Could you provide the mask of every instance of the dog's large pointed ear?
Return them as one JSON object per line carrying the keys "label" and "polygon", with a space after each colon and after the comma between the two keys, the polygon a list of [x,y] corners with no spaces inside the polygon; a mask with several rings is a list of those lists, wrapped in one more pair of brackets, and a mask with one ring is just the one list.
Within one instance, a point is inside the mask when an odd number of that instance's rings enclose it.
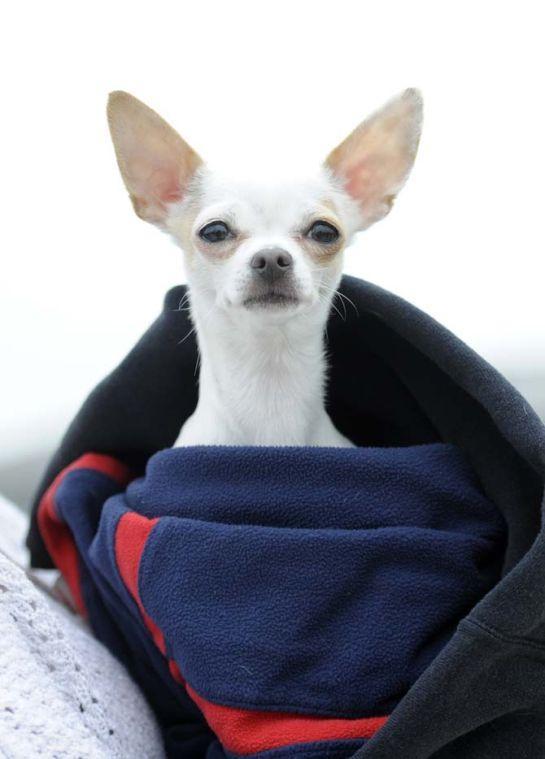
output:
{"label": "dog's large pointed ear", "polygon": [[202,163],[201,158],[177,133],[172,127],[150,108],[128,93],[117,90],[109,95],[107,113],[110,130],[120,171],[136,212],[142,219],[159,225],[163,224],[167,216],[168,204],[181,199],[193,175]]}
{"label": "dog's large pointed ear", "polygon": [[388,103],[362,123],[337,147],[327,157],[325,165],[340,181],[346,191],[359,206],[361,217],[360,229],[364,229],[385,216],[391,208],[395,197],[407,179],[413,165],[419,143],[422,121],[422,98],[416,89],[408,89]]}

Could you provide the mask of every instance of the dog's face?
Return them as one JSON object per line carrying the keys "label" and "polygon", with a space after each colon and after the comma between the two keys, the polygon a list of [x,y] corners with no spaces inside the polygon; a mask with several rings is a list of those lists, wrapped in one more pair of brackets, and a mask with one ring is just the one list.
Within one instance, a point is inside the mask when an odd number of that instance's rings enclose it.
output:
{"label": "dog's face", "polygon": [[188,277],[193,292],[208,293],[218,307],[252,313],[260,318],[278,319],[310,308],[322,301],[328,300],[340,279],[342,251],[350,232],[350,210],[343,201],[343,197],[325,173],[307,181],[264,185],[224,180],[204,169],[197,175],[184,202],[172,212],[167,221],[167,227],[180,242],[185,254]]}
{"label": "dog's face", "polygon": [[192,301],[253,319],[278,321],[313,309],[325,317],[342,272],[342,252],[356,231],[363,229],[387,214],[395,197],[410,172],[417,149],[421,124],[421,99],[417,92],[409,89],[364,122],[332,152],[314,177],[282,184],[260,184],[226,179],[209,170],[191,147],[151,109],[122,91],[111,94],[108,111],[110,126],[120,170],[138,215],[168,231],[179,243],[184,252]]}

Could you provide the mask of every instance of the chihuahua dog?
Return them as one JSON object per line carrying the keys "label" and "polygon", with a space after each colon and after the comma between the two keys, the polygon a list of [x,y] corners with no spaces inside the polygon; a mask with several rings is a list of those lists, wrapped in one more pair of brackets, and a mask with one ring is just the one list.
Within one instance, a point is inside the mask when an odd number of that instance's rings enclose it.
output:
{"label": "chihuahua dog", "polygon": [[325,326],[341,278],[343,251],[354,235],[385,216],[412,169],[421,133],[422,101],[418,91],[410,88],[368,118],[331,152],[315,176],[286,186],[222,178],[206,167],[197,153],[155,112],[126,92],[111,93],[108,106],[108,119],[120,172],[138,216],[169,233],[184,251],[190,312],[200,354],[199,397],[196,410],[183,426],[176,445],[352,446],[351,442],[336,429],[325,410],[324,401],[327,364],[324,347]]}

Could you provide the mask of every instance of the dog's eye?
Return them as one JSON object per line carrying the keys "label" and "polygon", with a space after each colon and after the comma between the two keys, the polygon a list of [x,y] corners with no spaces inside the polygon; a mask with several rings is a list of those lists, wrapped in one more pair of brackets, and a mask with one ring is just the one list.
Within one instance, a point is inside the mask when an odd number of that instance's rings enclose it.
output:
{"label": "dog's eye", "polygon": [[338,240],[339,236],[339,232],[333,225],[328,222],[319,220],[313,223],[307,233],[308,237],[317,242],[323,244],[330,244]]}
{"label": "dog's eye", "polygon": [[222,242],[232,235],[232,233],[227,224],[221,221],[214,221],[205,225],[199,232],[199,236],[204,240],[210,243]]}

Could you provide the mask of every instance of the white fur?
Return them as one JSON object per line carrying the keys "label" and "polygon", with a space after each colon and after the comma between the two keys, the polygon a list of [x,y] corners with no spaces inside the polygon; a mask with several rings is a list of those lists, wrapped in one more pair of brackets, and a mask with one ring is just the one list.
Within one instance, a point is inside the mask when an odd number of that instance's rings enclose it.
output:
{"label": "white fur", "polygon": [[[184,251],[189,292],[189,306],[198,341],[200,365],[198,406],[184,425],[176,444],[349,446],[353,444],[337,431],[324,409],[327,364],[323,341],[326,322],[341,276],[343,250],[357,232],[386,215],[412,167],[420,135],[422,104],[418,91],[407,90],[361,124],[329,156],[316,176],[287,182],[254,182],[222,178],[205,167],[197,153],[157,114],[128,93],[116,92],[109,97],[108,117],[119,166],[137,214],[171,234]],[[248,297],[255,292],[256,273],[249,264],[254,253],[272,247],[281,248],[292,256],[291,293],[296,295],[293,303],[278,305],[248,304]],[[310,242],[306,232],[313,221],[324,218],[340,229],[342,244],[330,251]],[[225,247],[204,244],[198,234],[205,224],[220,219],[237,233]]]}
{"label": "white fur", "polygon": [[[292,234],[308,216],[320,214],[325,202],[334,206],[342,219],[346,234],[351,235],[357,227],[357,213],[352,202],[323,170],[314,179],[272,186],[227,181],[205,171],[184,203],[172,209],[167,221],[168,230],[179,240],[179,229],[188,205],[197,202],[201,209],[194,223],[194,233],[212,219],[221,218],[246,231],[247,238],[227,261],[220,263],[200,259],[187,267],[191,314],[196,330],[200,356],[199,398],[196,410],[183,427],[176,445],[216,444],[235,445],[279,445],[350,446],[350,442],[336,430],[324,408],[326,365],[323,336],[332,298],[341,278],[342,254],[329,266],[321,268],[312,265]],[[273,246],[282,247],[292,254],[301,305],[280,311],[267,309],[249,312],[241,304],[251,280],[250,258],[259,249]]]}

